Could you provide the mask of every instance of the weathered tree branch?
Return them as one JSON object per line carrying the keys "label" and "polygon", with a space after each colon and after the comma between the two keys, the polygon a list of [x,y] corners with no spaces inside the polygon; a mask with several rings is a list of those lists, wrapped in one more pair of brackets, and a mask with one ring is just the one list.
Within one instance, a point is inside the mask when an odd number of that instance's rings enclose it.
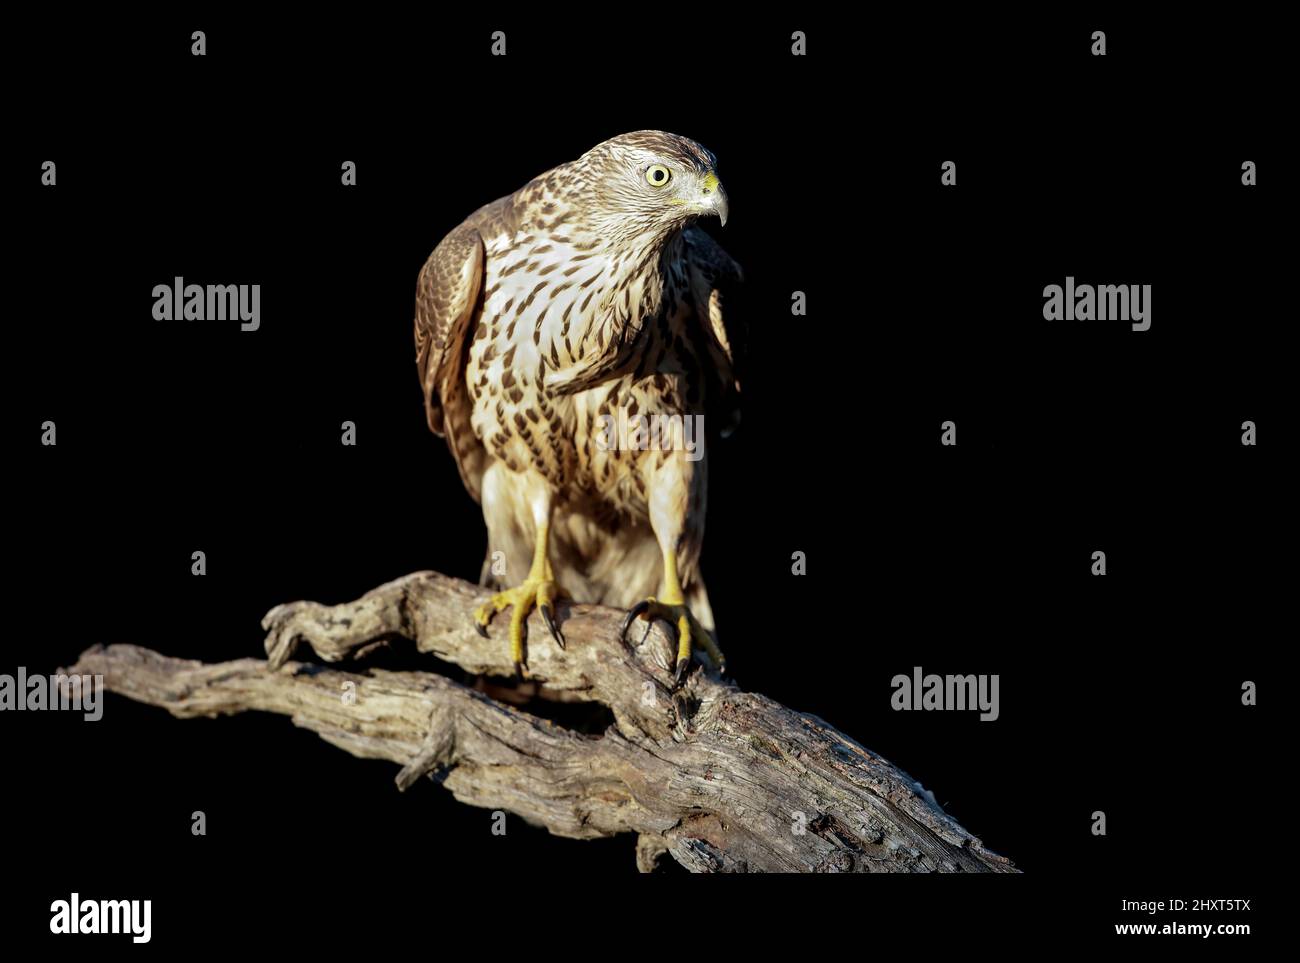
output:
{"label": "weathered tree branch", "polygon": [[597,606],[561,604],[559,614],[568,647],[554,646],[535,612],[530,619],[529,673],[545,697],[598,702],[610,708],[616,723],[600,736],[574,732],[433,672],[344,672],[287,660],[304,640],[323,659],[336,662],[396,635],[414,640],[418,649],[474,673],[509,677],[513,668],[499,627],[486,642],[472,628],[469,612],[485,598],[483,589],[427,571],[380,586],[355,602],[334,606],[302,601],[276,607],[264,619],[269,663],[249,658],[210,666],[127,645],[91,648],[69,672],[103,675],[110,690],[186,718],[259,710],[283,714],[353,755],[399,762],[398,786],[404,790],[422,775],[435,775],[462,803],[510,811],[561,836],[581,839],[636,832],[638,866],[649,871],[666,853],[692,871],[1015,872],[1009,861],[992,853],[929,800],[914,779],[814,716],[796,712],[698,670],[678,692],[671,691],[670,640],[660,626],[652,628],[634,651],[617,640],[622,612]]}

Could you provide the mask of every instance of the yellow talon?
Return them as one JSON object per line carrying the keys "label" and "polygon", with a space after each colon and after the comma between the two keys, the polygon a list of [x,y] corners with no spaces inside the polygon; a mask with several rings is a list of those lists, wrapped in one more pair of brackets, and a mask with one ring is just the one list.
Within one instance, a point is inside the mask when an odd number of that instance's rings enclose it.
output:
{"label": "yellow talon", "polygon": [[555,601],[560,593],[558,585],[549,578],[530,578],[521,585],[495,594],[475,611],[475,621],[480,634],[486,637],[487,629],[494,615],[508,608],[512,609],[509,633],[511,658],[517,668],[522,668],[524,661],[523,643],[525,619],[532,608],[537,607],[560,648],[564,649],[565,641],[554,621]]}
{"label": "yellow talon", "polygon": [[620,636],[625,643],[628,629],[633,621],[639,616],[647,620],[661,619],[674,625],[677,631],[678,645],[674,669],[675,684],[680,685],[690,664],[693,644],[703,648],[720,673],[725,670],[725,659],[711,633],[702,626],[686,606],[677,570],[677,560],[674,552],[663,545],[663,579],[664,591],[662,599],[648,598],[631,609],[626,615]]}
{"label": "yellow talon", "polygon": [[725,671],[725,658],[715,642],[711,633],[700,624],[682,601],[672,602],[651,597],[636,605],[627,613],[622,628],[621,637],[626,643],[628,630],[635,619],[639,617],[648,621],[659,619],[667,622],[676,628],[678,638],[674,672],[675,683],[680,685],[690,664],[693,647],[702,648],[719,671]]}
{"label": "yellow talon", "polygon": [[527,615],[533,607],[538,608],[552,636],[561,649],[565,649],[565,639],[555,623],[555,602],[563,592],[555,581],[546,553],[547,525],[543,524],[538,530],[536,551],[532,568],[524,583],[516,587],[494,594],[489,601],[475,609],[474,618],[477,631],[484,637],[488,637],[487,628],[495,614],[507,608],[512,608],[509,632],[511,659],[521,676],[524,669],[524,626]]}

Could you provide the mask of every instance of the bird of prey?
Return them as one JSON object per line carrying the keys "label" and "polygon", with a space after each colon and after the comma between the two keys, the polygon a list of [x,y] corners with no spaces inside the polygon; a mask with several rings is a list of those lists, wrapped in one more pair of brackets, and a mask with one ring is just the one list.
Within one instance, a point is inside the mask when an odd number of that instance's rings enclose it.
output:
{"label": "bird of prey", "polygon": [[429,428],[447,441],[467,491],[481,504],[489,538],[482,582],[501,590],[472,615],[482,636],[496,613],[512,608],[509,637],[516,673],[524,674],[524,619],[536,605],[558,646],[565,643],[554,617],[557,597],[629,608],[622,637],[636,618],[665,620],[677,630],[675,682],[681,684],[695,646],[721,670],[724,661],[711,632],[715,624],[699,566],[706,508],[707,453],[704,436],[690,453],[679,432],[670,444],[645,445],[645,431],[609,432],[614,424],[649,427],[657,416],[665,426],[706,416],[710,435],[727,434],[738,418],[739,385],[722,298],[742,270],[696,222],[709,215],[726,224],[729,206],[712,153],[688,138],[660,131],[640,131],[613,137],[473,213],[439,243],[418,275],[414,338]]}

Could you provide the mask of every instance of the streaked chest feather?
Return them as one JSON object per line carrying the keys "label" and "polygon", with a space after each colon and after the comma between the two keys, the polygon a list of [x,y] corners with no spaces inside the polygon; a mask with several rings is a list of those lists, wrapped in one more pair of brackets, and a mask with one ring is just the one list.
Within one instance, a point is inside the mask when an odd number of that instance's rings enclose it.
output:
{"label": "streaked chest feather", "polygon": [[[678,415],[699,409],[701,376],[687,329],[693,320],[684,261],[633,249],[611,252],[598,238],[524,237],[494,241],[487,246],[482,311],[470,349],[466,376],[473,405],[472,425],[490,453],[518,472],[532,466],[558,487],[601,492],[634,502],[643,497],[645,463],[661,460],[661,451],[604,450],[599,441],[602,416],[649,414]],[[630,331],[640,331],[633,350],[617,371],[590,388],[563,395],[546,388],[548,380],[605,355]]]}

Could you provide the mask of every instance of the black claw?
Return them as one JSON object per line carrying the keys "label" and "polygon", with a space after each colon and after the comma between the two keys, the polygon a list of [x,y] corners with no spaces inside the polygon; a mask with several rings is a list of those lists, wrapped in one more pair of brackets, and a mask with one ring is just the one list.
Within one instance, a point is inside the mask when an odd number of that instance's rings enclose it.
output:
{"label": "black claw", "polygon": [[489,635],[486,626],[480,623],[476,619],[474,623],[475,628],[479,635],[486,639]]}
{"label": "black claw", "polygon": [[632,607],[626,615],[621,628],[620,635],[621,642],[627,643],[627,633],[633,621],[650,607],[649,600],[642,600]]}
{"label": "black claw", "polygon": [[552,609],[549,605],[542,605],[540,611],[543,619],[552,636],[561,650],[566,649],[566,643],[554,620]]}
{"label": "black claw", "polygon": [[673,689],[675,690],[681,687],[691,663],[691,659],[687,658],[678,661],[673,674],[674,678]]}

